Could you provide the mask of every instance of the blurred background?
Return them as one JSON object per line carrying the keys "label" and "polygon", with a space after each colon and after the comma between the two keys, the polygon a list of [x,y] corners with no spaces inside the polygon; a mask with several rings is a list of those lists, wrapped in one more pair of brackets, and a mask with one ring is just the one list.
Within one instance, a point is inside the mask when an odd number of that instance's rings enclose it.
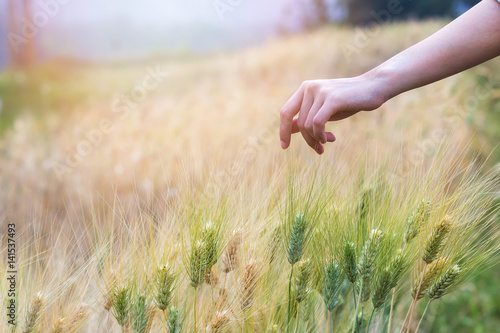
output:
{"label": "blurred background", "polygon": [[[55,224],[72,232],[83,226],[95,207],[95,198],[127,197],[139,194],[144,200],[141,207],[150,210],[155,198],[174,196],[179,187],[174,182],[179,172],[197,176],[209,165],[216,165],[215,171],[231,170],[233,164],[241,163],[255,172],[260,172],[259,158],[270,166],[281,153],[277,136],[277,116],[281,107],[302,81],[315,78],[330,78],[358,75],[431,34],[478,2],[465,0],[278,0],[274,1],[258,0],[0,0],[0,212],[5,212],[6,219],[26,223],[28,232],[36,234],[50,233]],[[327,161],[345,157],[341,154],[354,140],[356,149],[370,153],[382,148],[408,157],[408,168],[420,162],[410,156],[431,156],[439,145],[440,132],[453,131],[459,145],[490,166],[500,162],[497,146],[500,134],[500,64],[497,59],[436,84],[410,92],[391,101],[370,117],[357,115],[335,127],[339,143],[323,158]],[[500,332],[500,271],[497,267],[480,275],[460,293],[441,303],[425,325],[429,332]],[[241,149],[251,147],[253,156],[240,156]],[[304,149],[305,160],[316,157]],[[348,140],[349,133],[357,133],[357,138]]]}
{"label": "blurred background", "polygon": [[[344,0],[279,0],[270,2],[262,0],[249,1],[241,0],[191,0],[187,1],[131,0],[86,1],[72,0],[0,0],[1,37],[0,67],[30,64],[56,58],[74,58],[82,60],[106,60],[148,56],[155,54],[183,52],[204,53],[245,47],[261,43],[268,38],[313,28],[326,23],[364,25],[372,22],[375,17],[369,13],[388,9],[388,1]],[[479,1],[472,0],[450,0],[437,2],[428,0],[414,1],[393,1],[400,4],[396,20],[444,17],[455,17]],[[32,31],[34,36],[29,38],[23,34],[31,35]]]}

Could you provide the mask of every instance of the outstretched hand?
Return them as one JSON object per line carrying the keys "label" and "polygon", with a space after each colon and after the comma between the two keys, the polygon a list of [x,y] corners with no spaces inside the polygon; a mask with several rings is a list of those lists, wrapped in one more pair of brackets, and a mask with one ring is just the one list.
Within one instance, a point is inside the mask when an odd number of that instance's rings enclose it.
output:
{"label": "outstretched hand", "polygon": [[328,121],[340,120],[351,116],[361,111],[371,111],[381,106],[386,101],[382,92],[382,85],[376,82],[377,80],[361,76],[355,78],[305,81],[284,106],[280,113],[280,137],[282,149],[286,149],[290,144],[292,134],[300,132],[307,144],[319,154],[324,152],[324,144],[337,140],[333,133],[325,131],[325,126]]}

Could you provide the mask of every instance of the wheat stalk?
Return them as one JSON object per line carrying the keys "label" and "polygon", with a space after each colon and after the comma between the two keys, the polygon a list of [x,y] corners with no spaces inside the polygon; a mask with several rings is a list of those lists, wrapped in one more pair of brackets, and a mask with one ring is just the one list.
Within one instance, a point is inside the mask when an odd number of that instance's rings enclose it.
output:
{"label": "wheat stalk", "polygon": [[147,298],[145,294],[138,294],[132,306],[132,328],[134,333],[146,333],[150,331],[153,316],[154,312],[153,307],[147,304]]}
{"label": "wheat stalk", "polygon": [[407,221],[405,234],[404,235],[404,239],[405,243],[410,243],[418,234],[422,225],[426,223],[430,216],[432,205],[430,201],[423,200],[419,205],[417,209],[411,214]]}
{"label": "wheat stalk", "polygon": [[338,264],[333,261],[329,261],[331,262],[326,266],[324,280],[324,290],[323,294],[324,302],[326,307],[331,313],[339,303],[339,296],[340,288],[342,284],[341,271]]}
{"label": "wheat stalk", "polygon": [[242,239],[241,232],[235,231],[232,236],[230,241],[221,259],[222,265],[222,271],[227,274],[234,269],[237,261],[237,251]]}
{"label": "wheat stalk", "polygon": [[28,310],[24,318],[24,321],[22,329],[22,333],[30,333],[34,331],[38,325],[39,320],[41,316],[41,312],[43,305],[43,297],[40,291],[35,297],[35,298]]}
{"label": "wheat stalk", "polygon": [[442,244],[451,227],[451,216],[445,216],[438,225],[434,227],[433,231],[426,244],[422,259],[428,264],[436,260],[439,253],[442,247]]}
{"label": "wheat stalk", "polygon": [[297,263],[297,273],[295,278],[294,291],[294,298],[296,302],[301,303],[307,296],[310,292],[309,283],[310,285],[311,262],[309,258],[301,260]]}
{"label": "wheat stalk", "polygon": [[242,280],[241,297],[241,309],[244,311],[252,306],[255,292],[257,286],[258,278],[258,264],[255,260],[251,259],[246,266],[243,276]]}
{"label": "wheat stalk", "polygon": [[113,314],[119,325],[124,329],[128,322],[130,311],[131,306],[130,297],[130,289],[126,285],[116,286],[113,291],[112,304]]}
{"label": "wheat stalk", "polygon": [[304,250],[306,238],[306,232],[308,224],[307,220],[303,214],[298,214],[295,218],[292,227],[289,243],[287,254],[288,254],[288,260],[291,265],[293,265],[299,261],[302,257]]}
{"label": "wheat stalk", "polygon": [[174,288],[175,276],[170,266],[167,264],[163,266],[158,268],[155,274],[155,299],[156,305],[161,311],[165,311],[168,307],[172,299],[173,295]]}
{"label": "wheat stalk", "polygon": [[169,330],[169,333],[180,333],[182,328],[181,326],[181,322],[179,313],[175,306],[173,306],[169,309],[169,313],[167,325]]}
{"label": "wheat stalk", "polygon": [[377,309],[382,306],[385,302],[389,293],[392,288],[393,280],[394,275],[390,268],[385,268],[382,272],[380,276],[377,280],[372,299],[372,304],[374,309]]}
{"label": "wheat stalk", "polygon": [[229,322],[229,318],[227,314],[228,310],[223,310],[225,311],[217,311],[215,314],[214,318],[211,323],[209,327],[209,331],[212,333],[223,333],[226,328]]}
{"label": "wheat stalk", "polygon": [[77,332],[81,327],[88,316],[89,314],[89,305],[86,303],[80,303],[76,308],[72,316],[68,318],[68,323],[67,328],[64,332]]}
{"label": "wheat stalk", "polygon": [[192,246],[189,258],[188,274],[189,276],[191,286],[195,287],[196,289],[202,280],[202,276],[205,244],[200,240]]}
{"label": "wheat stalk", "polygon": [[429,288],[428,293],[430,300],[438,299],[444,296],[448,292],[449,288],[453,285],[457,278],[460,272],[460,268],[457,264],[448,269],[433,285]]}
{"label": "wheat stalk", "polygon": [[413,286],[411,293],[412,298],[417,301],[425,296],[430,285],[439,273],[443,267],[446,262],[445,258],[439,258],[430,264],[426,266],[424,270],[420,275]]}
{"label": "wheat stalk", "polygon": [[65,318],[59,317],[52,326],[50,333],[61,333],[66,332],[65,327],[65,322],[66,324]]}
{"label": "wheat stalk", "polygon": [[360,294],[361,292],[361,301],[363,302],[367,301],[370,297],[371,291],[371,285],[373,278],[373,266],[374,262],[382,236],[382,232],[378,229],[374,229],[371,233],[368,240],[366,242],[360,257],[360,261],[358,265],[358,272],[361,279],[360,283],[361,287]]}

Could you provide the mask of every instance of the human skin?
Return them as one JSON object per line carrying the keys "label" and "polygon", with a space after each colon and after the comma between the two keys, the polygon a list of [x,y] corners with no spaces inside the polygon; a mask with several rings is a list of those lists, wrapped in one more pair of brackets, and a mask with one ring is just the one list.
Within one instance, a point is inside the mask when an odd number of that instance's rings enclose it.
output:
{"label": "human skin", "polygon": [[350,78],[305,81],[283,107],[280,113],[280,136],[282,149],[289,148],[292,134],[300,132],[307,144],[319,154],[324,153],[324,143],[336,141],[333,133],[324,131],[327,121],[337,121],[351,116],[361,111],[371,111],[377,109],[388,100],[402,93],[440,80],[475,66],[500,55],[500,4],[495,0],[483,0],[468,11],[429,37],[405,50],[373,69],[359,76]]}

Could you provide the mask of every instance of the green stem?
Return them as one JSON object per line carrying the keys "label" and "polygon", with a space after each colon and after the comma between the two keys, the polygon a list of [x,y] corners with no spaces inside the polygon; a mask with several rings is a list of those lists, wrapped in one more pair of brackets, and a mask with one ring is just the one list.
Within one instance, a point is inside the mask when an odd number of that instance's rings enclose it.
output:
{"label": "green stem", "polygon": [[332,315],[331,311],[327,312],[329,313],[329,318],[328,322],[329,326],[329,332],[332,333],[333,333],[332,317]]}
{"label": "green stem", "polygon": [[193,308],[194,310],[194,333],[198,332],[197,331],[197,321],[196,312],[197,296],[197,287],[195,287],[194,304]]}
{"label": "green stem", "polygon": [[353,292],[354,304],[355,308],[357,308],[356,295],[355,287],[355,283],[352,283],[353,288]]}
{"label": "green stem", "polygon": [[391,331],[391,327],[393,311],[395,300],[395,292],[396,288],[394,288],[392,292],[392,298],[390,311],[388,325],[387,332],[390,333]]}
{"label": "green stem", "polygon": [[369,332],[369,330],[373,316],[374,312],[375,312],[375,308],[373,308],[373,309],[370,316],[367,328],[367,333]]}
{"label": "green stem", "polygon": [[[415,297],[412,302],[409,312],[409,319],[406,333],[409,333],[410,331],[411,320],[412,320],[414,309],[418,300],[418,296],[420,292],[424,277],[422,276],[421,280],[418,287]],[[404,323],[403,322],[403,326],[400,332],[401,333],[402,332],[404,327]],[[425,264],[424,269],[425,272],[425,267],[427,267],[427,264]],[[407,316],[408,318],[408,313]],[[406,317],[405,320],[406,322]]]}
{"label": "green stem", "polygon": [[419,328],[425,315],[430,304],[432,300],[429,300],[421,317],[421,318],[418,323],[417,327],[415,331],[415,333],[418,333]]}
{"label": "green stem", "polygon": [[212,278],[211,271],[210,276],[210,281],[211,297],[212,302],[211,313],[211,320],[213,317],[213,313],[215,305],[215,303],[213,291]]}
{"label": "green stem", "polygon": [[384,318],[385,312],[385,305],[382,310],[383,311],[379,311],[379,320],[378,327],[377,331],[380,332],[380,327],[381,329],[382,322]]}
{"label": "green stem", "polygon": [[[361,291],[363,287],[363,279],[361,279],[360,287],[360,291],[358,294],[358,300],[356,304],[354,315],[354,324],[352,330],[353,333],[357,325],[358,319],[357,315],[358,311],[358,308],[361,301]],[[353,285],[354,287],[354,284]]]}
{"label": "green stem", "polygon": [[363,332],[364,316],[364,306],[362,306],[361,317],[361,327],[359,331],[359,332]]}
{"label": "green stem", "polygon": [[299,320],[299,309],[300,303],[297,303],[297,318],[296,320],[295,331],[293,332],[297,333],[298,332]]}
{"label": "green stem", "polygon": [[288,306],[288,311],[287,330],[288,333],[289,329],[291,317],[291,305],[292,307],[291,298],[291,288],[293,273],[294,265],[292,264],[289,280]]}

